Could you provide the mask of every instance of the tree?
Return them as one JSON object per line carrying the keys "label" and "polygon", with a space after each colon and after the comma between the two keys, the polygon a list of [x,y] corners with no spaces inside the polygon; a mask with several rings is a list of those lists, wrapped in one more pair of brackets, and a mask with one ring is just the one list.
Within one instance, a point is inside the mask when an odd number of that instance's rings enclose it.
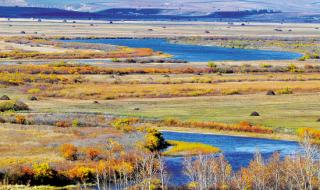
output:
{"label": "tree", "polygon": [[184,171],[191,181],[190,188],[197,190],[218,189],[228,189],[231,182],[232,169],[229,163],[225,160],[224,156],[215,157],[211,155],[198,155],[195,160],[191,157],[185,158],[184,165]]}

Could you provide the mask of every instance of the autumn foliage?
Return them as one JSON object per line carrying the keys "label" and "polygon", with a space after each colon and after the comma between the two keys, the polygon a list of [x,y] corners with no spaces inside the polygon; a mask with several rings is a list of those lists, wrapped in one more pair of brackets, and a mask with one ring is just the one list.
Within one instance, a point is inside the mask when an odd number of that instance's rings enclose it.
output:
{"label": "autumn foliage", "polygon": [[319,141],[320,141],[320,130],[312,128],[300,128],[300,130],[299,128],[297,132],[298,136],[299,136],[303,138],[306,136],[307,136],[314,140]]}
{"label": "autumn foliage", "polygon": [[90,160],[94,160],[99,157],[100,154],[101,156],[101,151],[98,149],[90,147],[91,148],[89,148],[86,150],[87,156]]}
{"label": "autumn foliage", "polygon": [[68,160],[76,160],[77,158],[77,154],[78,150],[77,147],[73,146],[75,145],[69,144],[63,144],[61,147],[61,152],[63,157]]}

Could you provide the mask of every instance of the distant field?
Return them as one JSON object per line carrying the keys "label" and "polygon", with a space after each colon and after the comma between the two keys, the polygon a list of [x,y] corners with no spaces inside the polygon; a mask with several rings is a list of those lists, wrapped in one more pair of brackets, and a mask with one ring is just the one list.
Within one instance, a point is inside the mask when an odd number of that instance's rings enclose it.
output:
{"label": "distant field", "polygon": [[[165,37],[188,36],[189,37],[195,36],[199,37],[200,36],[205,37],[228,36],[263,37],[295,37],[299,38],[306,37],[319,37],[320,35],[316,27],[320,27],[316,24],[292,24],[288,23],[284,24],[264,23],[252,23],[241,26],[242,23],[236,23],[232,26],[230,26],[226,23],[202,22],[173,22],[161,21],[157,22],[151,21],[150,22],[146,21],[114,22],[114,24],[109,24],[109,22],[97,21],[80,21],[65,23],[61,20],[47,21],[38,22],[30,19],[12,19],[10,22],[3,18],[0,22],[0,36],[32,35],[61,36],[73,37],[77,36],[86,37],[94,36],[103,37]],[[283,30],[282,32],[276,31],[274,29],[279,29]],[[22,30],[27,34],[20,34]]]}

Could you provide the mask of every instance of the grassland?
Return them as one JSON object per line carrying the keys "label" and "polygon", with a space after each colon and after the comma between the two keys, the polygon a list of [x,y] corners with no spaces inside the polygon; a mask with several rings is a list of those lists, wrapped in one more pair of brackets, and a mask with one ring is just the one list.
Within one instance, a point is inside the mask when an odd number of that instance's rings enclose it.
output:
{"label": "grassland", "polygon": [[[22,65],[0,68],[3,72],[1,80],[4,88],[0,89],[1,94],[6,94],[13,98],[21,98],[30,105],[32,112],[76,112],[74,111],[105,113],[135,117],[156,118],[161,119],[174,118],[186,121],[213,121],[227,123],[238,123],[242,121],[248,121],[254,124],[270,127],[279,132],[289,133],[293,134],[298,127],[313,127],[318,128],[319,111],[317,98],[320,91],[319,77],[317,73],[305,71],[301,72],[292,72],[276,73],[272,72],[252,73],[215,74],[205,73],[201,75],[195,74],[172,73],[154,74],[149,73],[139,74],[134,71],[130,75],[130,68],[128,73],[119,75],[115,74],[117,69],[111,73],[103,70],[104,66],[79,67]],[[29,101],[30,96],[36,96],[40,101]],[[259,117],[249,116],[254,111],[260,113]],[[275,92],[275,96],[265,95],[271,90]],[[79,69],[84,70],[82,75]],[[94,101],[99,101],[95,105]],[[20,74],[15,73],[19,70]],[[92,72],[94,74],[86,74]]]}
{"label": "grassland", "polygon": [[[44,185],[36,177],[40,167],[50,174],[57,173],[58,179],[62,176],[68,179],[59,185],[94,183],[96,175],[107,175],[101,171],[114,171],[111,182],[131,176],[141,170],[141,161],[161,149],[166,148],[165,139],[154,129],[187,132],[199,132],[267,138],[297,140],[297,132],[306,127],[317,139],[319,135],[320,104],[319,99],[320,89],[320,61],[311,57],[302,61],[223,61],[215,63],[159,63],[145,59],[163,58],[167,55],[148,49],[138,49],[105,45],[55,43],[54,39],[85,37],[149,37],[186,38],[201,37],[201,43],[212,45],[231,46],[234,37],[241,38],[245,35],[253,39],[246,48],[261,46],[267,49],[286,49],[300,52],[300,46],[295,48],[295,42],[303,38],[307,39],[301,46],[316,53],[319,35],[315,24],[271,24],[253,23],[242,27],[240,23],[230,26],[226,23],[191,22],[186,24],[171,22],[120,22],[113,24],[108,24],[98,21],[78,21],[74,23],[63,23],[61,21],[35,22],[23,20],[0,21],[1,32],[0,54],[5,65],[0,65],[0,96],[7,95],[11,100],[0,100],[0,152],[2,156],[0,160],[0,172],[13,171],[19,173],[18,177],[9,172],[9,183],[25,184],[29,180],[33,181],[31,185]],[[198,149],[203,153],[218,153],[219,149],[206,145],[173,141],[168,143],[175,144],[164,154],[177,156],[199,154]],[[17,109],[16,102],[20,102],[29,109]],[[231,39],[225,42],[215,41],[216,37]],[[279,43],[268,46],[266,38]],[[92,58],[101,58],[102,62],[97,61],[93,62]],[[108,62],[103,61],[111,58],[121,58]],[[80,59],[90,58],[85,64]],[[282,32],[274,31],[281,26]],[[258,44],[257,39],[263,40]],[[317,40],[311,42],[312,37]]]}

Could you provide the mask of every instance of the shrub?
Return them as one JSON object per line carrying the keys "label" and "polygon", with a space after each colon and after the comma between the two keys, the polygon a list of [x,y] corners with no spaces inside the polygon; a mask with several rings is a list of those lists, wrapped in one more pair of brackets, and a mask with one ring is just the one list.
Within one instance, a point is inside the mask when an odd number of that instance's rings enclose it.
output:
{"label": "shrub", "polygon": [[211,61],[208,62],[208,67],[212,69],[217,68],[217,64]]}
{"label": "shrub", "polygon": [[68,128],[72,126],[72,124],[70,122],[66,121],[59,121],[57,122],[56,122],[55,126],[62,128]]}
{"label": "shrub", "polygon": [[27,124],[27,122],[26,117],[21,115],[17,115],[15,118],[15,123],[20,124]]}
{"label": "shrub", "polygon": [[232,89],[230,90],[226,90],[222,91],[222,94],[225,95],[239,95],[240,94],[239,90]]}
{"label": "shrub", "polygon": [[92,148],[88,148],[86,152],[87,156],[90,160],[94,160],[98,158],[99,156],[100,154],[101,156],[101,151],[98,149],[94,148],[90,147]]}
{"label": "shrub", "polygon": [[4,96],[0,97],[0,100],[10,100],[10,98],[6,95],[2,95]]}
{"label": "shrub", "polygon": [[300,61],[306,61],[307,58],[305,57],[307,56],[303,56],[298,59]]}
{"label": "shrub", "polygon": [[75,145],[69,144],[63,144],[61,147],[61,151],[64,158],[68,160],[72,160],[72,161],[77,159],[77,154],[78,150],[77,147],[73,146]]}
{"label": "shrub", "polygon": [[274,91],[270,90],[268,91],[267,91],[266,95],[272,96],[276,95]]}
{"label": "shrub", "polygon": [[129,126],[136,124],[138,121],[139,123],[139,119],[137,118],[121,118],[117,119],[113,120],[114,121],[110,124],[117,129],[121,130],[124,129]]}
{"label": "shrub", "polygon": [[72,127],[79,127],[79,120],[75,119],[72,121]]}
{"label": "shrub", "polygon": [[111,61],[114,62],[121,62],[120,59],[116,58],[112,58]]}
{"label": "shrub", "polygon": [[39,99],[37,97],[33,96],[32,96],[28,99],[31,101],[37,101]]}
{"label": "shrub", "polygon": [[162,134],[162,133],[155,129],[148,129],[145,138],[145,148],[146,148],[151,151],[158,151],[164,149],[168,146],[168,144],[165,140]]}
{"label": "shrub", "polygon": [[291,63],[288,67],[288,71],[293,73],[297,72],[301,72],[300,71],[296,65],[292,64]]}
{"label": "shrub", "polygon": [[0,111],[2,112],[12,110],[12,111],[16,111],[29,110],[29,106],[24,103],[20,101],[10,100],[9,100],[7,101],[0,102]]}
{"label": "shrub", "polygon": [[288,88],[283,88],[285,89],[280,89],[275,92],[278,94],[293,94],[293,93],[292,89]]}
{"label": "shrub", "polygon": [[256,112],[253,112],[249,115],[251,116],[255,116],[256,117],[261,115],[259,113],[255,111]]}
{"label": "shrub", "polygon": [[54,174],[53,170],[49,165],[48,163],[43,163],[39,164],[35,164],[33,165],[33,169],[34,177],[37,179],[41,181],[44,181],[46,179],[52,178]]}
{"label": "shrub", "polygon": [[94,175],[94,170],[91,168],[86,167],[82,166],[77,166],[75,167],[69,171],[69,175],[72,179],[80,182],[85,183],[93,179]]}

